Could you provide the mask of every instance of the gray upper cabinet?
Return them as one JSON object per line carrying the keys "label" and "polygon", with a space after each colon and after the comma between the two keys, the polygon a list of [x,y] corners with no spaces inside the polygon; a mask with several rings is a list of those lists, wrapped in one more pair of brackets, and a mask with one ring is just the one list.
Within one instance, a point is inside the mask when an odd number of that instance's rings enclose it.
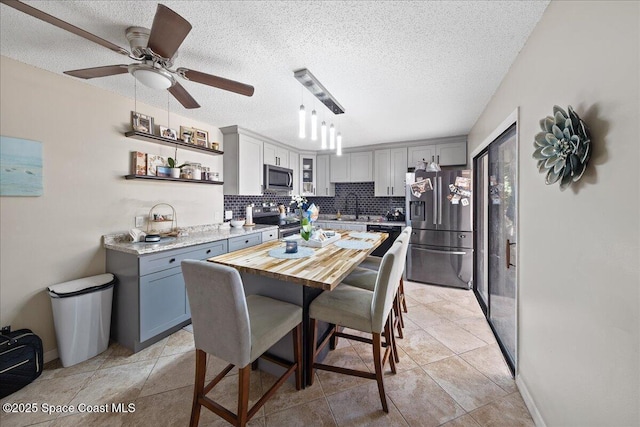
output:
{"label": "gray upper cabinet", "polygon": [[268,164],[288,168],[289,166],[289,151],[282,147],[271,144],[265,142],[263,146],[264,154],[264,164]]}
{"label": "gray upper cabinet", "polygon": [[370,182],[374,181],[373,172],[373,151],[365,151],[363,152],[358,152],[346,153],[341,156],[331,155],[330,160],[330,181],[335,183],[352,182]]}
{"label": "gray upper cabinet", "polygon": [[457,141],[420,146],[408,147],[408,158],[407,167],[416,167],[416,163],[424,159],[426,162],[434,161],[442,166],[465,166],[467,163],[467,145],[466,140]]}
{"label": "gray upper cabinet", "polygon": [[343,154],[341,157],[334,154],[330,156],[330,181],[335,183],[350,182],[350,154]]}
{"label": "gray upper cabinet", "polygon": [[223,134],[223,138],[225,151],[223,165],[224,163],[224,195],[262,195],[263,167],[263,141],[242,132],[244,131],[236,126],[232,126],[220,129]]}
{"label": "gray upper cabinet", "polygon": [[466,142],[452,142],[454,143],[438,144],[436,148],[436,162],[444,166],[463,165],[467,165],[467,146]]}
{"label": "gray upper cabinet", "polygon": [[326,155],[317,155],[316,159],[317,161],[317,170],[316,174],[317,178],[316,195],[319,196],[328,196],[332,197],[335,196],[335,184],[330,182],[330,157],[327,153]]}
{"label": "gray upper cabinet", "polygon": [[391,149],[376,150],[374,154],[375,166],[374,195],[378,197],[391,196],[404,196],[405,192],[405,174],[407,170],[407,148],[397,148]]}
{"label": "gray upper cabinet", "polygon": [[292,194],[300,194],[300,164],[299,155],[297,152],[289,151],[289,168],[291,168],[293,172],[293,187]]}
{"label": "gray upper cabinet", "polygon": [[364,152],[354,152],[350,153],[349,166],[350,164],[350,173],[349,182],[370,182],[374,180],[373,175],[373,151],[366,151]]}

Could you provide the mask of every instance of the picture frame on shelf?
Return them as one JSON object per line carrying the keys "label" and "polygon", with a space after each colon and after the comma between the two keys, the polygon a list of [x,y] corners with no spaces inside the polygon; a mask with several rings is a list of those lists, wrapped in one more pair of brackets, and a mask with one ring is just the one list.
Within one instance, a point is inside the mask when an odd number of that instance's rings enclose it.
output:
{"label": "picture frame on shelf", "polygon": [[158,167],[166,166],[167,160],[165,157],[158,155],[147,154],[147,176],[158,176],[157,171]]}
{"label": "picture frame on shelf", "polygon": [[168,128],[160,125],[159,128],[160,132],[160,136],[168,139],[177,140],[177,131],[174,129]]}
{"label": "picture frame on shelf", "polygon": [[152,134],[154,133],[154,120],[152,116],[144,115],[138,112],[132,111],[131,114],[132,126],[133,130],[143,133]]}
{"label": "picture frame on shelf", "polygon": [[188,143],[194,143],[194,129],[190,127],[180,126],[180,138],[183,142]]}
{"label": "picture frame on shelf", "polygon": [[208,132],[203,130],[197,129],[193,129],[194,133],[194,143],[199,146],[206,147],[208,147]]}

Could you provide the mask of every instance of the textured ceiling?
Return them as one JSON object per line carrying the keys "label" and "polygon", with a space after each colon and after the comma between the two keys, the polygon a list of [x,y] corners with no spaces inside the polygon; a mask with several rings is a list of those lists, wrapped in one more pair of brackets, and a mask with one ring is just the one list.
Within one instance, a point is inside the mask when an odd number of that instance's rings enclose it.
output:
{"label": "textured ceiling", "polygon": [[[321,120],[334,123],[343,135],[344,147],[460,135],[468,133],[506,73],[549,3],[545,1],[331,1],[167,1],[163,3],[187,19],[194,27],[180,48],[175,65],[225,77],[255,86],[255,96],[247,97],[182,80],[179,81],[203,107],[186,111],[174,98],[169,99],[171,110],[218,127],[236,124],[277,140],[302,148],[317,149],[319,143],[297,138],[298,109],[302,100],[309,111],[315,107]],[[107,49],[0,4],[0,51],[2,55],[60,74],[66,70],[135,62]],[[30,1],[24,2],[130,50],[124,30],[130,26],[151,26],[157,3],[149,1]],[[307,67],[347,111],[336,117],[293,78],[293,70]],[[129,73],[85,82],[133,98],[135,81]],[[155,91],[138,84],[137,99],[161,107],[167,107],[166,91]]]}

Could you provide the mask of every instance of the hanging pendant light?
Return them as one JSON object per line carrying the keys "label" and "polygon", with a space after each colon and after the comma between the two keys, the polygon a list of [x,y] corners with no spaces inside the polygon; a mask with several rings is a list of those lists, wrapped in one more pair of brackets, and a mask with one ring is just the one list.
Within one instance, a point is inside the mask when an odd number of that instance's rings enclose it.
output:
{"label": "hanging pendant light", "polygon": [[329,147],[331,150],[335,149],[335,129],[333,124],[331,124],[329,130]]}
{"label": "hanging pendant light", "polygon": [[317,117],[316,110],[314,109],[311,114],[311,140],[316,142],[317,138]]}
{"label": "hanging pendant light", "polygon": [[338,133],[336,139],[336,154],[337,156],[341,156],[342,154],[342,138],[341,133]]}
{"label": "hanging pendant light", "polygon": [[324,149],[322,150],[327,149],[327,127],[325,122],[323,121],[321,125],[321,148]]}
{"label": "hanging pendant light", "polygon": [[305,138],[306,136],[306,122],[305,124],[306,118],[305,113],[305,109],[304,105],[300,105],[299,116],[299,137],[301,138]]}

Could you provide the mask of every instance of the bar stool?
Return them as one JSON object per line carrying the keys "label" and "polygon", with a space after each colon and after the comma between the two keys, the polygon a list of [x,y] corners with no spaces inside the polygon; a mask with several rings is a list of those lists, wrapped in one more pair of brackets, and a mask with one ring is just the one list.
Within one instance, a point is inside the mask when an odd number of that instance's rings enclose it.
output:
{"label": "bar stool", "polygon": [[[342,281],[344,283],[372,291],[375,285],[377,273],[379,269],[381,257],[374,257],[370,256]],[[403,338],[403,332],[404,324],[401,307],[402,302],[406,305],[403,290],[403,279],[401,274],[398,291],[394,300],[394,309],[395,319],[393,323],[393,329],[397,330],[399,338]],[[403,253],[401,256],[404,262],[408,248],[409,241],[411,233],[411,227],[406,227],[400,235],[395,239],[394,243],[399,242],[403,242]],[[395,335],[392,343],[395,347]],[[366,263],[368,264],[363,267],[360,266]],[[368,261],[371,257],[374,261]],[[400,361],[397,357],[395,361]],[[396,357],[399,355],[395,352]],[[374,270],[373,266],[377,267]]]}
{"label": "bar stool", "polygon": [[[196,356],[195,383],[190,425],[194,427],[198,425],[202,405],[235,426],[244,426],[294,371],[298,391],[302,386],[302,307],[258,295],[250,295],[245,297],[241,277],[236,269],[205,261],[185,260],[181,263],[191,310]],[[252,363],[260,357],[288,368],[270,389],[249,409],[249,382]],[[238,406],[235,414],[206,396],[235,366],[239,367]],[[293,329],[293,349],[295,361],[291,363],[264,353]],[[207,352],[229,363],[205,388],[206,358]]]}
{"label": "bar stool", "polygon": [[[393,373],[396,373],[391,336],[390,314],[400,277],[402,273],[404,260],[400,259],[402,244],[398,242],[393,245],[383,257],[373,292],[344,284],[341,284],[332,291],[326,291],[321,294],[310,304],[309,311],[310,322],[309,329],[309,347],[310,363],[308,367],[309,384],[313,383],[313,368],[376,380],[384,412],[389,412],[385,395],[382,370],[388,358]],[[375,373],[356,370],[318,363],[315,362],[316,356],[334,336],[338,336],[372,344]],[[330,332],[316,348],[318,319],[334,325]],[[341,326],[372,334],[371,339],[361,337],[341,332],[337,328]],[[381,336],[384,332],[386,344],[384,355],[381,354],[382,341]]]}
{"label": "bar stool", "polygon": [[[359,266],[360,268],[364,268],[376,271],[379,269],[380,263],[382,258],[377,256],[369,255]],[[403,282],[403,278],[400,279],[399,291],[398,296],[400,305],[402,306],[402,310],[406,313],[408,312],[405,296]],[[410,239],[412,229],[411,226],[407,226],[401,233],[398,237],[399,238],[404,235],[409,239]],[[403,324],[402,316],[400,313],[400,320]]]}

